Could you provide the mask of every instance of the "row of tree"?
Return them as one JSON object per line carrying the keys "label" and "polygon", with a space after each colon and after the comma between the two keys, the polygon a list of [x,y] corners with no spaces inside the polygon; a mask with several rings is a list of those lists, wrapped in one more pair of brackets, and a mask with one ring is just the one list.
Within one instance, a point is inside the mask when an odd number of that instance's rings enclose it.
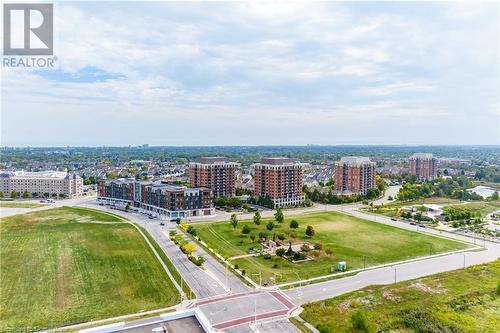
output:
{"label": "row of tree", "polygon": [[[53,193],[51,194],[47,192],[43,193],[36,193],[38,192],[31,193],[27,191],[25,191],[21,194],[16,191],[11,191],[10,196],[10,198],[14,199],[21,198],[27,199],[30,198],[36,198],[40,197],[49,198],[49,197],[62,199],[66,198],[66,194],[61,194]],[[0,198],[5,198],[5,196],[4,192],[0,191]]]}

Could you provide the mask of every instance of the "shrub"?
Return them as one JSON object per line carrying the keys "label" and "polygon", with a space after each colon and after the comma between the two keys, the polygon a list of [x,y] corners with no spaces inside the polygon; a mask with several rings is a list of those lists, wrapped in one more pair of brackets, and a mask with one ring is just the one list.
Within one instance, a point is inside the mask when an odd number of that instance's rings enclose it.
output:
{"label": "shrub", "polygon": [[181,245],[181,251],[188,255],[191,255],[196,249],[196,244],[186,242],[186,243]]}
{"label": "shrub", "polygon": [[283,234],[279,234],[278,233],[277,238],[282,241],[285,240],[286,236]]}
{"label": "shrub", "polygon": [[235,264],[234,266],[234,270],[235,268],[236,270],[240,268],[239,267],[238,264]]}
{"label": "shrub", "polygon": [[276,251],[276,255],[281,257],[285,255],[286,251],[284,248],[278,248]]}
{"label": "shrub", "polygon": [[320,242],[314,244],[314,249],[317,250],[322,250],[322,243],[318,243]]}
{"label": "shrub", "polygon": [[243,277],[246,273],[246,270],[244,269],[242,269],[241,274]]}
{"label": "shrub", "polygon": [[291,220],[290,223],[290,228],[293,229],[297,229],[299,226],[299,224],[297,220]]}
{"label": "shrub", "polygon": [[271,220],[266,226],[266,227],[269,231],[273,230],[274,226],[274,224]]}
{"label": "shrub", "polygon": [[195,257],[193,256],[189,256],[189,260],[194,263],[194,264],[198,266],[202,266],[205,261],[205,258],[202,256]]}
{"label": "shrub", "polygon": [[497,281],[496,290],[496,295],[499,296],[500,294],[500,280]]}
{"label": "shrub", "polygon": [[264,232],[260,232],[259,235],[259,239],[262,240],[267,240],[268,238],[268,234]]}
{"label": "shrub", "polygon": [[293,260],[297,261],[306,259],[306,257],[304,253],[302,252],[295,252],[293,255]]}
{"label": "shrub", "polygon": [[255,242],[256,236],[255,234],[250,234],[250,239],[253,241],[251,242]]}
{"label": "shrub", "polygon": [[325,251],[326,254],[330,256],[333,254],[333,249],[329,248],[328,247]]}
{"label": "shrub", "polygon": [[263,257],[263,258],[268,260],[271,259],[271,255],[268,253],[266,253]]}
{"label": "shrub", "polygon": [[177,231],[175,230],[171,230],[169,233],[170,236],[172,237],[176,235],[177,233]]}
{"label": "shrub", "polygon": [[354,329],[358,330],[358,331],[370,333],[371,332],[375,332],[375,330],[374,326],[368,319],[364,311],[360,309],[360,310],[356,311],[351,317],[351,323]]}
{"label": "shrub", "polygon": [[250,233],[251,230],[250,229],[248,225],[244,225],[241,232],[244,234],[246,234]]}
{"label": "shrub", "polygon": [[272,267],[274,268],[278,268],[278,264],[276,263],[274,263]]}
{"label": "shrub", "polygon": [[314,236],[315,232],[313,227],[309,225],[308,227],[307,225],[306,231],[307,232],[305,232],[308,237],[310,237]]}
{"label": "shrub", "polygon": [[311,252],[312,255],[317,258],[318,257],[320,256],[321,252],[317,250],[315,250]]}
{"label": "shrub", "polygon": [[458,333],[463,331],[444,322],[432,315],[432,313],[419,309],[407,309],[401,312],[401,320],[403,325],[407,328],[415,332],[438,333],[444,332],[451,333]]}
{"label": "shrub", "polygon": [[296,232],[290,232],[290,237],[293,238],[297,238],[297,236]]}
{"label": "shrub", "polygon": [[303,244],[301,247],[301,251],[305,252],[309,252],[310,250],[310,248],[308,244]]}
{"label": "shrub", "polygon": [[188,233],[192,235],[192,236],[196,236],[196,231],[194,227],[190,225],[189,225],[186,230],[187,232]]}
{"label": "shrub", "polygon": [[323,324],[318,324],[316,327],[317,330],[321,333],[332,333],[332,329],[327,325]]}

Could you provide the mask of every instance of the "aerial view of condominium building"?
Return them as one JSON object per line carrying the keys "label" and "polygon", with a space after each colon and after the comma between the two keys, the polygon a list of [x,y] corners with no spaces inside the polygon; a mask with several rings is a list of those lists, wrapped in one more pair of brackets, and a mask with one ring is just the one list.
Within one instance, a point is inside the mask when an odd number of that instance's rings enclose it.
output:
{"label": "aerial view of condominium building", "polygon": [[434,180],[437,176],[437,159],[430,153],[414,153],[409,159],[409,174],[414,175],[423,180]]}
{"label": "aerial view of condominium building", "polygon": [[189,163],[189,169],[188,173],[189,177],[189,182],[192,187],[203,187],[210,188],[213,192],[213,197],[231,197],[235,195],[235,190],[236,170],[239,164],[235,162],[230,162],[226,157],[203,157],[194,162]]}
{"label": "aerial view of condominium building", "polygon": [[254,193],[257,197],[266,196],[272,200],[275,207],[279,207],[299,205],[304,202],[305,198],[302,192],[303,182],[303,168],[301,163],[289,158],[275,157],[277,158],[264,158],[258,163],[253,165],[254,173]]}
{"label": "aerial view of condominium building", "polygon": [[335,182],[335,190],[343,194],[367,194],[368,190],[376,187],[375,172],[375,163],[371,161],[368,157],[350,156],[342,157],[340,161],[335,163],[335,174],[334,178]]}
{"label": "aerial view of condominium building", "polygon": [[47,171],[35,172],[16,171],[12,172],[4,172],[0,174],[0,189],[7,197],[14,191],[20,194],[27,192],[34,196],[56,196],[70,198],[81,196],[83,192],[83,179],[79,176],[75,174],[71,174],[65,171]]}
{"label": "aerial view of condominium building", "polygon": [[98,195],[97,200],[100,202],[124,207],[128,204],[132,207],[146,212],[150,212],[172,218],[182,218],[200,216],[209,216],[215,213],[211,189],[201,187],[195,188],[191,188],[169,184],[159,181],[154,182],[150,181],[138,181],[131,179],[115,179],[117,180],[100,181],[98,185]]}

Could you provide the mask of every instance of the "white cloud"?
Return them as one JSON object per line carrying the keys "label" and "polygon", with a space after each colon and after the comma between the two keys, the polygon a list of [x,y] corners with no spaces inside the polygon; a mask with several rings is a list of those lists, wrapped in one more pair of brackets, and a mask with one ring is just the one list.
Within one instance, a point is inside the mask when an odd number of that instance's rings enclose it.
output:
{"label": "white cloud", "polygon": [[[477,121],[496,118],[490,110],[498,108],[498,17],[491,13],[491,5],[473,7],[474,15],[465,15],[466,10],[451,4],[411,3],[396,10],[389,4],[381,4],[375,9],[358,4],[317,2],[187,3],[68,3],[56,5],[56,51],[61,71],[80,73],[89,66],[120,75],[119,79],[91,82],[69,82],[26,71],[3,69],[2,102],[3,127],[10,127],[3,139],[8,145],[21,141],[19,117],[33,119],[32,132],[43,120],[35,112],[69,115],[74,118],[60,116],[61,123],[87,122],[86,117],[96,119],[91,128],[102,145],[120,139],[124,144],[146,141],[140,138],[115,128],[149,127],[153,139],[161,142],[165,123],[180,133],[195,127],[201,144],[250,144],[281,143],[271,131],[272,126],[281,126],[279,140],[297,143],[290,133],[309,130],[316,125],[319,129],[329,128],[343,134],[342,140],[324,129],[309,133],[319,143],[346,142],[353,131],[348,127],[363,128],[367,139],[383,132],[383,143],[394,143],[390,126],[426,129],[426,120],[447,121],[449,132],[435,131],[428,136],[429,143],[438,143],[455,138],[458,143],[468,143],[461,134],[469,125],[466,114]],[[495,121],[487,121],[484,130],[469,143],[494,143],[497,139]],[[53,135],[62,139],[70,135],[62,125]],[[260,130],[259,142],[249,140]],[[419,11],[426,5],[430,9],[423,16]],[[237,133],[234,138],[226,138],[224,133]],[[85,143],[84,138],[74,138],[75,142]],[[408,118],[419,120],[409,124]]]}

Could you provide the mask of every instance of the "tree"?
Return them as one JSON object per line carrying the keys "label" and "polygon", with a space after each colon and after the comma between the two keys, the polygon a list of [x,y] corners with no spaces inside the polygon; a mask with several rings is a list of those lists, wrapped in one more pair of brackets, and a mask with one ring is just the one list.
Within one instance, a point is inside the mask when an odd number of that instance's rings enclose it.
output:
{"label": "tree", "polygon": [[496,191],[492,194],[491,193],[491,197],[490,195],[487,199],[492,201],[500,199],[499,198],[499,193],[500,192]]}
{"label": "tree", "polygon": [[313,227],[309,225],[309,226],[306,227],[306,232],[305,232],[308,237],[310,237],[314,236],[315,232]]}
{"label": "tree", "polygon": [[274,215],[276,221],[281,224],[282,223],[284,222],[284,216],[282,211],[279,207]]}
{"label": "tree", "polygon": [[19,197],[19,193],[15,191],[12,191],[11,194],[11,198],[15,199]]}
{"label": "tree", "polygon": [[4,198],[4,194],[1,190],[0,193],[0,198]]}
{"label": "tree", "polygon": [[253,220],[256,225],[260,225],[261,223],[261,215],[260,211],[256,211],[254,215]]}
{"label": "tree", "polygon": [[127,203],[125,207],[125,209],[127,212],[130,208],[130,203]]}
{"label": "tree", "polygon": [[255,234],[250,234],[250,239],[253,241],[251,242],[255,242],[256,236]]}
{"label": "tree", "polygon": [[299,224],[297,220],[291,220],[290,224],[290,228],[293,229],[297,229],[299,226]]}
{"label": "tree", "polygon": [[230,220],[231,226],[232,224],[233,229],[236,229],[238,222],[238,220],[236,214],[232,214]]}
{"label": "tree", "polygon": [[246,234],[250,233],[251,230],[250,229],[248,226],[249,225],[244,225],[241,232],[244,234]]}
{"label": "tree", "polygon": [[274,226],[274,224],[271,220],[266,226],[266,227],[269,231],[273,230]]}
{"label": "tree", "polygon": [[22,196],[24,199],[30,198],[31,196],[31,194],[27,191],[25,190]]}

